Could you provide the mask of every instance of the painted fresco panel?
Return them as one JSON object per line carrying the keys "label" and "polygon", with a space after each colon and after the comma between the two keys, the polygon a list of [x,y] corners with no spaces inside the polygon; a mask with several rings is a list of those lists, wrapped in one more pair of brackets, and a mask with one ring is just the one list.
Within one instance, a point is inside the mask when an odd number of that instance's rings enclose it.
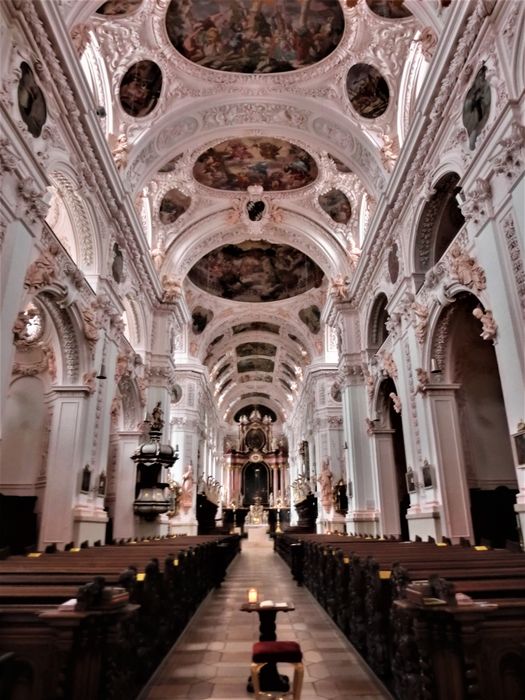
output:
{"label": "painted fresco panel", "polygon": [[345,194],[340,190],[336,189],[332,189],[318,197],[319,203],[323,210],[337,223],[347,224],[351,217],[351,206],[349,201]]}
{"label": "painted fresco panel", "polygon": [[253,322],[244,323],[233,326],[232,330],[234,334],[237,334],[245,332],[256,331],[269,332],[274,334],[278,334],[280,328],[278,325],[264,322],[255,321]]}
{"label": "painted fresco panel", "polygon": [[252,357],[250,358],[244,358],[238,361],[237,368],[239,373],[252,372],[274,372],[274,362],[270,359],[258,357]]}
{"label": "painted fresco panel", "polygon": [[404,4],[403,0],[366,0],[367,4],[374,13],[382,17],[389,19],[400,19],[408,17],[412,14]]}
{"label": "painted fresco panel", "polygon": [[254,341],[256,342],[248,342],[237,346],[236,352],[239,357],[244,357],[254,355],[264,355],[272,357],[276,355],[277,347],[269,343]]}
{"label": "painted fresco panel", "polygon": [[173,223],[187,210],[191,203],[191,198],[183,194],[176,189],[173,189],[168,191],[161,201],[159,212],[159,218],[162,224],[169,224]]}
{"label": "painted fresco panel", "polygon": [[175,48],[187,59],[203,67],[222,71],[254,74],[288,72],[314,64],[329,55],[340,42],[344,29],[344,17],[338,0],[267,0],[256,2],[248,0],[173,0],[169,4],[166,16],[166,26],[168,37]]}
{"label": "painted fresco panel", "polygon": [[386,81],[379,71],[372,65],[361,63],[357,63],[352,66],[347,74],[346,87],[348,96],[352,105],[358,114],[365,118],[376,118],[382,115],[387,109],[389,102],[389,89]]}
{"label": "painted fresco panel", "polygon": [[207,254],[189,271],[189,278],[194,284],[208,293],[227,299],[246,302],[269,302],[290,298],[322,284],[323,272],[311,259],[296,249],[288,246],[271,244],[265,241],[246,241],[240,244],[223,246]]}
{"label": "painted fresco panel", "polygon": [[130,14],[139,8],[142,0],[108,0],[101,5],[100,5],[96,11],[97,14],[113,17],[121,17]]}
{"label": "painted fresco panel", "polygon": [[244,191],[250,186],[257,185],[268,191],[284,191],[298,189],[314,182],[318,173],[317,165],[312,157],[299,147],[289,142],[273,138],[247,137],[223,142],[201,154],[194,165],[193,175],[199,183],[215,189],[231,191]]}
{"label": "painted fresco panel", "polygon": [[316,305],[312,305],[299,311],[299,317],[312,333],[315,334],[319,333],[320,327],[320,315],[321,317],[320,309]]}
{"label": "painted fresco panel", "polygon": [[144,60],[138,62],[131,66],[125,74],[121,81],[119,94],[122,107],[127,114],[134,117],[143,117],[149,114],[153,110],[157,103],[161,91],[162,83],[162,74],[161,70],[157,64],[148,60]]}

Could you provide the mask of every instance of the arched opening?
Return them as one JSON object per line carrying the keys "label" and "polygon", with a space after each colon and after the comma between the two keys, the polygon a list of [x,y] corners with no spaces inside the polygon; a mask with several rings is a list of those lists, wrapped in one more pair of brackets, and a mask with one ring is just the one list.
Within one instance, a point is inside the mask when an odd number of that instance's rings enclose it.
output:
{"label": "arched opening", "polygon": [[473,314],[473,310],[481,306],[473,294],[463,293],[456,297],[449,327],[449,379],[459,386],[456,396],[460,434],[468,489],[470,496],[470,506],[474,536],[477,543],[487,541],[494,547],[503,547],[506,540],[519,541],[514,510],[515,499],[518,489],[496,355],[493,343],[480,337],[481,323]]}
{"label": "arched opening", "polygon": [[424,274],[437,263],[464,224],[464,218],[458,203],[457,197],[461,190],[458,184],[460,177],[455,173],[448,173],[439,180],[431,197],[424,207],[418,226],[415,249],[415,272]]}
{"label": "arched opening", "polygon": [[407,512],[410,506],[410,497],[407,486],[407,469],[401,413],[396,412],[392,394],[398,396],[394,381],[389,377],[380,384],[377,400],[377,414],[379,418],[374,429],[378,458],[378,465],[381,499],[381,509],[390,511],[385,517],[384,522],[385,534],[400,534],[403,540],[409,540],[409,530],[407,518]]}
{"label": "arched opening", "polygon": [[386,324],[389,317],[387,310],[388,299],[384,293],[380,293],[375,299],[369,321],[368,336],[368,344],[371,349],[377,349],[381,347],[387,338],[389,334]]}
{"label": "arched opening", "polygon": [[[243,469],[243,483],[244,505],[247,506],[253,505],[258,502],[263,505],[268,505],[269,499],[269,470],[267,465],[263,462],[248,462]],[[260,502],[255,500],[260,498]]]}

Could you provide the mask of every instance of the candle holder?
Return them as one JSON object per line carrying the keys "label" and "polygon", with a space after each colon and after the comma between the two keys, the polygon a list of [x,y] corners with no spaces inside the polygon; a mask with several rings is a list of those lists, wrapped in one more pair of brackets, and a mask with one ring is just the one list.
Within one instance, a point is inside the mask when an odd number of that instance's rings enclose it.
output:
{"label": "candle holder", "polygon": [[253,604],[255,604],[254,605],[258,603],[259,596],[258,591],[256,588],[250,588],[248,591],[248,603]]}

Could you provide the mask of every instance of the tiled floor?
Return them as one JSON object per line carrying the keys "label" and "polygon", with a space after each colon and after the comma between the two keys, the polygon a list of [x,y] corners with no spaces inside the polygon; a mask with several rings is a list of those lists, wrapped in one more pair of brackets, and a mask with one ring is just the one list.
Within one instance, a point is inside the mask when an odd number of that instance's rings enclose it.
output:
{"label": "tiled floor", "polygon": [[[277,639],[298,640],[304,653],[305,675],[301,700],[348,700],[355,697],[361,700],[378,700],[391,697],[362,661],[353,648],[320,606],[306,589],[297,587],[286,564],[273,552],[272,541],[259,537],[255,540],[243,540],[241,553],[230,566],[226,579],[221,588],[209,596],[141,695],[139,700],[172,700],[183,698],[206,700],[233,700],[239,698],[254,698],[246,690],[246,682],[249,675],[252,644],[258,640],[258,615],[239,611],[240,605],[246,601],[248,587],[257,587],[264,598],[276,601],[294,601],[295,611],[288,613],[277,613]],[[282,665],[279,671],[293,675],[293,667]]]}

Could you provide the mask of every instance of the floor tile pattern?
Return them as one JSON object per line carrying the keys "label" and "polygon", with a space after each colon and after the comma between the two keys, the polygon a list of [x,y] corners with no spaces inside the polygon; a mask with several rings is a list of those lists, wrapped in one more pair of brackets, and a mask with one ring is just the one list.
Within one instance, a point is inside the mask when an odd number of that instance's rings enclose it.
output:
{"label": "floor tile pattern", "polygon": [[[257,539],[242,540],[242,552],[234,561],[221,588],[210,594],[142,693],[139,700],[175,700],[181,698],[191,698],[195,700],[229,700],[254,698],[246,690],[253,643],[258,640],[258,615],[239,611],[240,605],[246,601],[248,588],[255,586],[265,599],[294,602],[295,611],[277,614],[277,639],[298,641],[303,649],[305,670],[302,700],[378,700],[392,697],[370,671],[341,632],[307,590],[296,586],[286,565],[274,551],[272,540],[260,537],[260,532]],[[291,666],[281,665],[279,671],[293,675]],[[283,697],[275,693],[274,698]]]}

